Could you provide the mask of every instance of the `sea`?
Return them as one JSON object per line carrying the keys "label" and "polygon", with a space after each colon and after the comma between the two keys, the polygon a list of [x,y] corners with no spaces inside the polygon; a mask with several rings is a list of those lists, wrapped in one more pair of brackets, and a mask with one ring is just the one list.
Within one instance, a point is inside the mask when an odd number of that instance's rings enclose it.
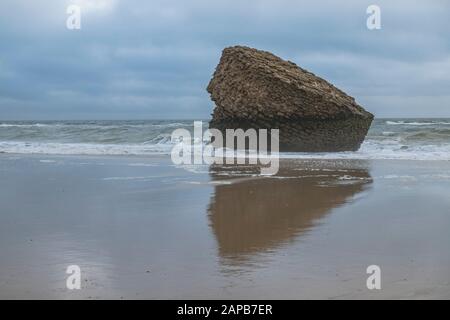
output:
{"label": "sea", "polygon": [[[171,133],[176,129],[181,128],[193,131],[194,120],[145,120],[111,121],[0,121],[0,153],[13,154],[81,155],[141,155],[170,154],[174,144],[180,142],[171,140]],[[359,150],[355,152],[315,153],[296,152],[280,153],[280,158],[317,159],[390,159],[413,160],[450,160],[450,119],[413,119],[375,119],[364,142]],[[203,120],[203,126],[205,130],[208,126],[208,122]]]}

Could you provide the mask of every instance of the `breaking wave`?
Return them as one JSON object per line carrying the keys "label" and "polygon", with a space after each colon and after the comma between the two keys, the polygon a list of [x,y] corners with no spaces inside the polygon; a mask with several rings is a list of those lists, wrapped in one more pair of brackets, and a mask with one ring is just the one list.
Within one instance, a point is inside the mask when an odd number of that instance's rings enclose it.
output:
{"label": "breaking wave", "polygon": [[[0,123],[0,153],[33,154],[92,155],[139,155],[170,154],[174,143],[170,138],[174,129],[181,128],[193,131],[193,121],[167,121],[73,121],[35,122],[29,121]],[[359,151],[355,152],[321,153],[280,153],[280,158],[317,159],[394,159],[417,160],[450,160],[450,119],[376,119]],[[203,122],[205,131],[209,123]]]}

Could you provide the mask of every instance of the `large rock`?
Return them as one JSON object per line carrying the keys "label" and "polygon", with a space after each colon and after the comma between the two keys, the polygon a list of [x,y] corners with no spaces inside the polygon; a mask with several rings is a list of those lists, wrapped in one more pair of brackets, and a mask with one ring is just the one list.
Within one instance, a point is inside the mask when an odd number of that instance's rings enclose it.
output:
{"label": "large rock", "polygon": [[280,129],[280,151],[302,151],[313,152],[336,151],[357,151],[365,138],[374,116],[357,104],[354,99],[323,79],[299,67],[295,63],[284,60],[268,52],[241,46],[236,46],[224,49],[219,63],[207,89],[216,105],[209,128],[218,128],[223,132],[227,129]]}

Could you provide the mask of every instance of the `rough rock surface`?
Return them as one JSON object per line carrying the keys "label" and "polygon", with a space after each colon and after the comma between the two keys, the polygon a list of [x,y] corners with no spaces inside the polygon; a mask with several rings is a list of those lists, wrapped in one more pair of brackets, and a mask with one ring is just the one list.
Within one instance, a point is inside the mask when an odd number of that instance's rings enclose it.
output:
{"label": "rough rock surface", "polygon": [[216,128],[224,132],[228,129],[280,129],[280,151],[303,151],[308,152],[353,151],[358,150],[365,137],[373,119],[373,115],[357,104],[354,99],[326,81],[299,67],[295,63],[284,60],[268,52],[241,46],[237,46],[224,49],[219,63],[207,89],[216,105],[209,128]]}

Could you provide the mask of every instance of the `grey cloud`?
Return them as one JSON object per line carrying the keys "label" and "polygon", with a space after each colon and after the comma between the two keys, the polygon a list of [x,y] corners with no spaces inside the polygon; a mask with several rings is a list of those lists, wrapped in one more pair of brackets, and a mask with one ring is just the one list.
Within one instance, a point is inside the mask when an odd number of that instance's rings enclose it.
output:
{"label": "grey cloud", "polygon": [[82,30],[72,31],[65,29],[66,6],[77,1],[19,1],[5,0],[0,15],[0,119],[148,118],[208,118],[213,106],[205,89],[224,46],[243,44],[271,51],[304,67],[329,80],[348,92],[378,116],[450,116],[450,77],[448,72],[450,65],[450,40],[448,36],[450,5],[445,1],[377,1],[382,10],[382,30],[370,32],[365,26],[367,6],[373,2],[356,0],[343,2],[331,1],[264,0],[254,1],[158,0],[146,1],[78,0],[82,7]]}

